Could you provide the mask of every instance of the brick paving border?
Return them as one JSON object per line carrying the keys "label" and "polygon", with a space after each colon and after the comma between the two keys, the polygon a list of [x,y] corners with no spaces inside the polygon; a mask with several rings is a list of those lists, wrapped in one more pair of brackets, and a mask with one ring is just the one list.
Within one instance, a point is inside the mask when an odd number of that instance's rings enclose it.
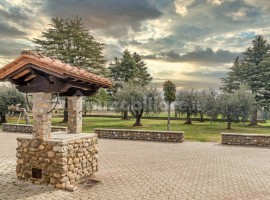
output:
{"label": "brick paving border", "polygon": [[249,200],[259,199],[263,200],[270,199],[270,148],[231,146],[225,146],[214,143],[188,142],[180,143],[167,143],[138,141],[99,139],[99,155],[100,171],[93,177],[101,182],[91,187],[80,187],[76,192],[70,192],[56,189],[46,186],[34,185],[16,180],[15,171],[16,162],[15,158],[16,150],[16,138],[28,134],[5,133],[0,133],[0,200],[8,199],[12,200],[21,199],[37,200],[47,199],[66,199],[89,199],[100,200],[106,199],[111,200],[150,199],[156,200],[175,199],[179,200],[186,199],[230,199],[234,200],[238,199]]}

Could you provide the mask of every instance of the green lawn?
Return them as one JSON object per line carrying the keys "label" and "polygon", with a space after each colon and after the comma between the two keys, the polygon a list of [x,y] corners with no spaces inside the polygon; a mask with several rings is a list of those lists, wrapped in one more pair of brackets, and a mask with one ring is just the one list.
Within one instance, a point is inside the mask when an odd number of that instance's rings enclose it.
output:
{"label": "green lawn", "polygon": [[[210,122],[202,122],[204,123],[194,121],[192,125],[185,125],[183,120],[171,120],[171,131],[184,131],[186,140],[194,141],[209,142],[220,142],[221,138],[220,133],[224,132],[241,133],[270,134],[270,123],[263,123],[256,127],[252,127],[246,124],[240,123],[232,123],[232,130],[226,130],[226,123],[222,123],[216,122],[211,125]],[[132,129],[155,130],[160,130],[165,131],[167,120],[143,119],[142,121],[143,127],[133,127],[134,119],[128,120],[127,121],[116,118],[107,118],[93,117],[83,118],[83,132],[93,132],[93,128],[99,128]],[[62,118],[53,118],[52,124],[58,126],[67,126],[67,124],[60,123],[62,120]],[[9,123],[16,123],[16,118],[11,118],[13,119],[9,119]],[[22,119],[19,123],[25,123]]]}
{"label": "green lawn", "polygon": [[[221,138],[220,133],[223,132],[248,133],[266,134],[270,134],[270,125],[267,123],[261,124],[261,126],[253,127],[240,123],[232,123],[232,130],[226,130],[226,123],[220,123],[218,122],[211,125],[210,122],[195,122],[191,125],[185,125],[183,121],[179,120],[171,121],[171,131],[185,131],[185,140],[208,142],[220,142]],[[166,126],[167,120],[161,120],[145,119],[141,121],[144,126],[140,127],[133,127],[134,120],[123,121],[123,120],[115,118],[102,118],[92,117],[90,118],[83,118],[83,132],[93,132],[93,128],[107,128],[132,129],[155,130],[166,130]],[[60,123],[63,118],[53,118],[53,125],[66,126],[66,124]]]}

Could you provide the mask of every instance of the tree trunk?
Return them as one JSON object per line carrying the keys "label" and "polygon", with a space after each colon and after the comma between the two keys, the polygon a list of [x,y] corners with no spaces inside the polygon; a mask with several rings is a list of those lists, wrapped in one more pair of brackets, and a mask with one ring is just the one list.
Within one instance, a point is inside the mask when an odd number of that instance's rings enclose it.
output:
{"label": "tree trunk", "polygon": [[192,114],[188,113],[187,114],[186,122],[183,124],[192,124],[191,119],[191,115]]}
{"label": "tree trunk", "polygon": [[134,125],[132,126],[142,126],[141,121],[141,117],[136,117],[136,121]]}
{"label": "tree trunk", "polygon": [[28,114],[26,110],[26,109],[23,108],[23,113],[25,120],[26,124],[30,124],[30,122]]}
{"label": "tree trunk", "polygon": [[6,116],[7,115],[1,115],[1,119],[0,124],[5,123],[7,123]]}
{"label": "tree trunk", "polygon": [[257,109],[254,109],[252,112],[250,125],[252,126],[257,125],[258,125],[257,122]]}
{"label": "tree trunk", "polygon": [[123,111],[123,115],[122,120],[128,120],[128,111]]}
{"label": "tree trunk", "polygon": [[200,113],[200,122],[204,122],[204,117],[203,113]]}
{"label": "tree trunk", "polygon": [[231,127],[231,116],[229,115],[227,115],[227,129],[229,129],[230,131]]}
{"label": "tree trunk", "polygon": [[170,102],[168,105],[168,117],[167,126],[167,130],[170,131]]}
{"label": "tree trunk", "polygon": [[179,118],[178,117],[178,114],[176,109],[175,111],[175,119]]}
{"label": "tree trunk", "polygon": [[62,122],[64,122],[62,123],[68,122],[68,100],[66,96],[65,100],[64,111],[64,117]]}

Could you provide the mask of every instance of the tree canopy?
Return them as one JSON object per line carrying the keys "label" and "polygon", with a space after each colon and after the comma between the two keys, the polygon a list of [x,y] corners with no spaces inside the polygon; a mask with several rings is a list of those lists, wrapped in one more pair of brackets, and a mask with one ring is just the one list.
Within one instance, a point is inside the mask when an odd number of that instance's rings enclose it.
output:
{"label": "tree canopy", "polygon": [[113,98],[113,105],[117,112],[118,111],[122,111],[123,107],[132,113],[132,114],[136,119],[134,126],[142,126],[141,119],[144,113],[145,114],[153,114],[158,113],[162,110],[162,106],[161,102],[162,102],[161,96],[159,91],[155,88],[144,86],[141,85],[133,82],[131,82],[124,84],[117,92]]}
{"label": "tree canopy", "polygon": [[[52,18],[52,22],[49,29],[47,29],[42,33],[42,37],[39,39],[33,39],[33,41],[36,45],[36,51],[50,57],[53,57],[71,65],[83,68],[88,71],[94,73],[98,75],[106,75],[105,60],[103,53],[103,44],[98,43],[94,38],[84,26],[80,17],[76,17],[72,19]],[[68,120],[67,103],[67,99],[65,99],[64,123]]]}
{"label": "tree canopy", "polygon": [[[111,95],[116,93],[124,84],[125,83],[132,82],[136,84],[137,85],[145,86],[149,84],[151,82],[152,78],[151,76],[148,72],[146,64],[138,53],[134,52],[132,55],[128,50],[125,50],[121,59],[115,58],[114,62],[110,64],[109,70],[110,72],[110,77],[113,81],[113,85],[110,89],[109,91]],[[127,108],[123,106],[123,111],[122,109],[123,115],[123,119],[128,119],[128,110]]]}
{"label": "tree canopy", "polygon": [[233,120],[237,122],[241,117],[242,121],[246,120],[251,111],[254,99],[254,97],[251,92],[246,89],[245,87],[241,87],[241,88],[233,93],[223,93],[220,97],[220,108],[219,106],[220,113],[227,122],[227,129],[231,129],[231,123]]}
{"label": "tree canopy", "polygon": [[126,83],[130,81],[134,83],[139,84],[143,86],[145,86],[151,82],[152,78],[147,69],[146,63],[144,62],[142,58],[139,54],[135,52],[132,54],[127,50],[125,50],[121,59],[115,58],[114,62],[110,64],[109,70],[110,68],[110,76],[115,83],[116,85],[117,90],[120,86],[121,88],[121,83],[125,82]]}
{"label": "tree canopy", "polygon": [[199,113],[198,112],[198,100],[197,102],[198,91],[193,89],[182,89],[177,92],[176,98],[175,109],[180,113],[186,114],[186,120],[185,124],[190,124],[192,123],[191,119],[191,115]]}
{"label": "tree canopy", "polygon": [[[233,66],[228,73],[226,78],[222,79],[223,85],[222,89],[226,92],[232,93],[236,90],[239,89],[241,84],[246,84],[250,90],[255,96],[256,101],[256,105],[259,107],[269,108],[270,102],[270,98],[269,94],[270,94],[269,80],[268,76],[270,71],[269,59],[270,53],[270,46],[264,38],[259,34],[252,42],[252,46],[246,49],[244,53],[242,59],[236,58]],[[251,124],[256,126],[257,122],[257,110],[255,106],[251,119]]]}
{"label": "tree canopy", "polygon": [[36,51],[41,53],[47,56],[54,57],[66,63],[83,68],[90,72],[100,75],[105,75],[105,59],[103,55],[103,44],[98,43],[94,38],[84,26],[80,17],[76,17],[71,19],[52,18],[52,23],[50,24],[50,28],[45,30],[42,34],[42,39],[34,39],[33,41],[36,45]]}
{"label": "tree canopy", "polygon": [[163,84],[164,100],[167,103],[168,107],[168,117],[167,130],[170,130],[170,111],[171,103],[175,101],[176,97],[176,87],[174,83],[168,80],[169,81],[167,81]]}
{"label": "tree canopy", "polygon": [[26,103],[24,95],[17,90],[14,86],[2,84],[0,86],[0,119],[1,117],[0,123],[2,123],[6,122],[6,118],[5,115],[8,114],[8,107],[12,105],[14,106],[20,103],[21,107],[25,107]]}

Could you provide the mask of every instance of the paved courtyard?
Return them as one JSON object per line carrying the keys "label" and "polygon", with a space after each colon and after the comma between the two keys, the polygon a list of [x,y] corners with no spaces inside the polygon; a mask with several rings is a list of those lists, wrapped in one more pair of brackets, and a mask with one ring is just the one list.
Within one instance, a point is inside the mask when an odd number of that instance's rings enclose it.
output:
{"label": "paved courtyard", "polygon": [[101,181],[92,187],[82,186],[74,192],[65,191],[46,186],[34,185],[17,180],[15,174],[16,158],[16,137],[21,136],[26,136],[26,134],[0,133],[0,200],[10,199],[14,200],[19,199],[36,199],[40,200],[63,199],[95,199],[93,200],[106,199],[110,200],[151,199],[156,200],[175,199],[179,200],[186,199],[198,199],[202,200],[221,199],[241,199],[245,200],[266,199],[270,199],[270,149],[266,148],[227,146],[213,143],[185,142],[180,144],[141,141],[111,140],[99,139],[99,172],[93,177]]}

